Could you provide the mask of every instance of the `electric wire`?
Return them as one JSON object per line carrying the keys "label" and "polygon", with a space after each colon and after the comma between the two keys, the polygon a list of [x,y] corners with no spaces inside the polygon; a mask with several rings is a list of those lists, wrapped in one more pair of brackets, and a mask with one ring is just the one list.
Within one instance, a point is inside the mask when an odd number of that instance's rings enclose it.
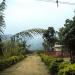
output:
{"label": "electric wire", "polygon": [[67,2],[65,2],[57,0],[56,1],[54,0],[38,0],[40,1],[51,2],[61,4],[66,4],[71,5],[75,5],[75,3]]}

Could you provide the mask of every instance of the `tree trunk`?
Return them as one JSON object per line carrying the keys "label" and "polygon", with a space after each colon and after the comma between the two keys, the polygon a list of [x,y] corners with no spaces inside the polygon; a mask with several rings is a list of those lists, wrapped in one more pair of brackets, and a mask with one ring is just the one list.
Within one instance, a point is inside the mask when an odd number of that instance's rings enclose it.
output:
{"label": "tree trunk", "polygon": [[3,47],[1,37],[0,39],[0,54],[2,57],[3,53]]}

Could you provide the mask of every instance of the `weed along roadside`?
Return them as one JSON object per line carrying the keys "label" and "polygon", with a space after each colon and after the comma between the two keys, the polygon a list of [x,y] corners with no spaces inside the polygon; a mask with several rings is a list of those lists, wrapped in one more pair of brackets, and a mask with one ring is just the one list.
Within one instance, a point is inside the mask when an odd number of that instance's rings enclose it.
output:
{"label": "weed along roadside", "polygon": [[40,55],[42,61],[44,62],[49,70],[51,75],[75,75],[75,64],[71,64],[71,62],[69,61],[65,61],[61,58],[57,58],[43,54]]}
{"label": "weed along roadside", "polygon": [[30,55],[28,56],[27,57],[27,58],[20,62],[8,68],[0,73],[0,75],[49,75],[49,71],[46,66],[41,60],[41,58],[37,55]]}
{"label": "weed along roadside", "polygon": [[0,63],[0,71],[1,71],[15,64],[19,62],[25,58],[27,57],[23,55],[19,55],[21,56],[12,56],[6,59],[1,60]]}

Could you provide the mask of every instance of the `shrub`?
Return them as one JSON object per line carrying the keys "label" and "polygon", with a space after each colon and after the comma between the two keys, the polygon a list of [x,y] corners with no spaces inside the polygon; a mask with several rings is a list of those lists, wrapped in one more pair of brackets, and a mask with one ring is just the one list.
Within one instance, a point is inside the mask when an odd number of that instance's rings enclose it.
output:
{"label": "shrub", "polygon": [[64,61],[63,60],[62,58],[55,58],[51,56],[45,55],[42,54],[41,57],[42,61],[46,64],[50,71],[51,75],[57,75],[59,68],[60,63]]}
{"label": "shrub", "polygon": [[42,60],[47,66],[49,68],[50,72],[51,75],[75,75],[75,64],[71,64],[69,61],[65,61],[61,58],[56,58],[46,55],[42,55],[44,54],[40,55]]}
{"label": "shrub", "polygon": [[56,58],[56,62],[60,63],[64,61],[63,58]]}
{"label": "shrub", "polygon": [[59,66],[59,70],[58,75],[75,75],[75,64],[70,64],[69,62],[65,62],[63,63]]}
{"label": "shrub", "polygon": [[50,68],[50,71],[51,75],[56,75],[58,71],[58,63],[55,61],[54,60],[51,64],[49,70]]}
{"label": "shrub", "polygon": [[42,54],[41,57],[42,61],[49,67],[51,63],[55,58],[54,57]]}
{"label": "shrub", "polygon": [[22,56],[14,56],[10,57],[7,59],[1,60],[0,63],[0,71],[3,70],[8,67],[16,63],[24,58],[26,56],[20,55]]}
{"label": "shrub", "polygon": [[62,61],[63,63],[63,59],[59,58],[55,59],[57,60],[52,61],[49,69],[50,69],[50,71],[51,75],[57,75],[59,70],[59,66],[61,63]]}

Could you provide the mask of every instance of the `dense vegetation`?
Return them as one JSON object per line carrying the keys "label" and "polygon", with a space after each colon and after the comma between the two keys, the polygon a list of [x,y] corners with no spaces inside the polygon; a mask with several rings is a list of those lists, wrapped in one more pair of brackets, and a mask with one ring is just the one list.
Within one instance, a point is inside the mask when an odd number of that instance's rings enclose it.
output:
{"label": "dense vegetation", "polygon": [[2,45],[2,36],[1,35],[3,34],[3,30],[5,26],[4,16],[4,12],[3,14],[5,7],[5,0],[3,0],[0,4],[0,55],[4,54],[2,52],[3,43]]}
{"label": "dense vegetation", "polygon": [[8,41],[5,41],[1,39],[4,37],[2,37],[5,26],[4,15],[4,13],[3,13],[5,9],[6,5],[5,3],[7,2],[4,0],[0,3],[0,70],[3,70],[11,65],[16,63],[25,57],[26,57],[27,51],[27,49],[28,45],[27,47],[26,42],[22,41],[24,42],[20,42],[14,41],[12,39]]}
{"label": "dense vegetation", "polygon": [[6,59],[4,59],[0,60],[0,71],[1,71],[10,66],[18,62],[24,58],[26,57],[24,55],[20,55],[18,56],[12,56]]}
{"label": "dense vegetation", "polygon": [[43,45],[45,50],[51,51],[54,46],[55,42],[56,42],[55,35],[55,31],[53,27],[48,27],[48,28],[43,34],[43,38],[44,40]]}
{"label": "dense vegetation", "polygon": [[59,37],[59,43],[65,46],[66,50],[68,50],[69,54],[70,52],[71,62],[74,63],[75,63],[75,15],[72,20],[67,19],[65,22],[64,26],[61,28],[60,28],[58,33]]}
{"label": "dense vegetation", "polygon": [[54,58],[54,57],[42,54],[40,56],[42,60],[47,66],[49,70],[51,75],[75,75],[75,64],[71,64],[69,61],[65,61],[61,58]]}

